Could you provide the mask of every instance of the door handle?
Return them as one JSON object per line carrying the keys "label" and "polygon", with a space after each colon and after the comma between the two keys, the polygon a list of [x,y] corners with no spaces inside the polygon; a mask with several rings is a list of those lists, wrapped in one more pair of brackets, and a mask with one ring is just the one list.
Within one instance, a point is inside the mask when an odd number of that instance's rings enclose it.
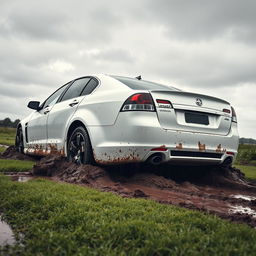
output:
{"label": "door handle", "polygon": [[77,101],[75,101],[71,103],[68,105],[72,107],[78,104],[80,102]]}
{"label": "door handle", "polygon": [[46,114],[50,112],[50,109],[48,108],[44,110],[44,114]]}

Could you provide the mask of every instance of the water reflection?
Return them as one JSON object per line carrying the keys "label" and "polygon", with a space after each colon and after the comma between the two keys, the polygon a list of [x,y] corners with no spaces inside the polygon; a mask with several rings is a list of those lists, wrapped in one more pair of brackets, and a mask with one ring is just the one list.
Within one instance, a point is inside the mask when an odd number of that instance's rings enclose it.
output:
{"label": "water reflection", "polygon": [[8,245],[12,245],[15,244],[16,240],[15,240],[13,232],[9,225],[4,221],[1,220],[1,215],[0,217],[0,246]]}

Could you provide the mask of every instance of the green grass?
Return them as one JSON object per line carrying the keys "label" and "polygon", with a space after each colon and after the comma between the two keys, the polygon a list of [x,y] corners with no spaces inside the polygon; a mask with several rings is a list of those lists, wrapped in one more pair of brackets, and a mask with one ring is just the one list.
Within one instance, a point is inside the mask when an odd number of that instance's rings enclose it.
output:
{"label": "green grass", "polygon": [[244,173],[247,178],[252,180],[256,180],[256,166],[242,165],[235,165],[235,167],[239,169]]}
{"label": "green grass", "polygon": [[68,184],[63,184],[41,179],[30,181],[26,183],[11,182],[9,178],[0,175],[0,210],[16,232],[24,234],[23,246],[16,246],[12,248],[2,248],[2,255],[255,255],[256,247],[256,230],[241,224],[234,224],[216,217],[177,207],[159,204],[150,200],[122,198],[111,193],[104,193],[85,187]]}
{"label": "green grass", "polygon": [[9,159],[0,159],[0,172],[11,171],[26,171],[31,170],[33,166],[35,163],[32,161],[17,160]]}
{"label": "green grass", "polygon": [[256,160],[251,160],[250,163],[251,164],[256,166]]}
{"label": "green grass", "polygon": [[15,141],[16,130],[17,129],[13,128],[0,127],[0,144],[7,145],[14,145]]}
{"label": "green grass", "polygon": [[1,147],[0,145],[0,153],[4,152],[6,149],[5,147]]}
{"label": "green grass", "polygon": [[246,144],[240,144],[238,149],[238,153],[236,158],[236,162],[235,163],[239,165],[240,164],[245,164],[243,163],[249,164],[254,163],[256,160],[256,145]]}

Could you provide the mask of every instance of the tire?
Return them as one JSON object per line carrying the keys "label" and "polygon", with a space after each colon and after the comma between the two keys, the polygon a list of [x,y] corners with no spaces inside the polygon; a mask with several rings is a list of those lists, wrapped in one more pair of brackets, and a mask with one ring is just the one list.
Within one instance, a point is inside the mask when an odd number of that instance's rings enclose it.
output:
{"label": "tire", "polygon": [[92,149],[89,136],[87,132],[84,127],[80,126],[79,125],[72,133],[68,141],[67,150],[67,155],[68,161],[73,162],[79,165],[84,164],[91,164],[94,162],[93,159]]}
{"label": "tire", "polygon": [[17,128],[16,137],[15,145],[18,152],[23,153],[24,153],[24,139],[21,125],[20,127]]}

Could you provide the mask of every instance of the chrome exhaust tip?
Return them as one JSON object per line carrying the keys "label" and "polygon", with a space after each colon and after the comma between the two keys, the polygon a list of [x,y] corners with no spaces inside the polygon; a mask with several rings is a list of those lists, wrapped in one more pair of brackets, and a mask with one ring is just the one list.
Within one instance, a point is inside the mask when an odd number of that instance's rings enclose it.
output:
{"label": "chrome exhaust tip", "polygon": [[232,161],[233,161],[232,157],[227,157],[223,162],[221,165],[221,166],[226,167],[228,167],[232,165]]}
{"label": "chrome exhaust tip", "polygon": [[164,160],[165,156],[164,155],[160,153],[157,153],[152,155],[148,158],[147,162],[153,165],[157,165],[161,164]]}

